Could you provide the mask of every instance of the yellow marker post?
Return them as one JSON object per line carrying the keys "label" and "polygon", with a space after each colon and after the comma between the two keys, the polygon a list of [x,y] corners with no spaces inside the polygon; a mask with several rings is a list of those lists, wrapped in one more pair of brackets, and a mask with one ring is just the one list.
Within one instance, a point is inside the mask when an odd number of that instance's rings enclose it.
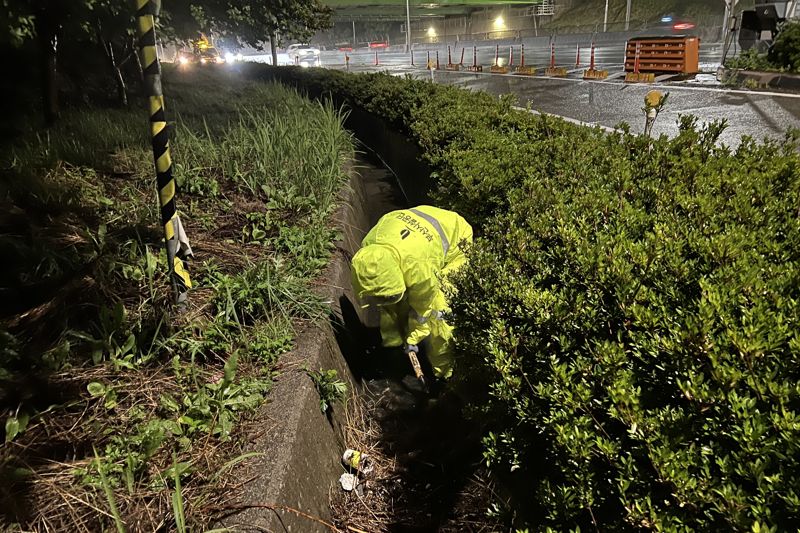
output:
{"label": "yellow marker post", "polygon": [[645,95],[643,113],[644,111],[646,118],[645,131],[644,133],[648,138],[651,134],[653,125],[658,115],[663,108],[670,93],[665,94],[658,90],[651,90]]}
{"label": "yellow marker post", "polygon": [[175,200],[176,187],[173,175],[169,146],[169,139],[161,81],[161,70],[156,47],[155,28],[155,19],[160,9],[160,2],[152,0],[133,0],[136,11],[139,50],[144,76],[144,84],[147,97],[150,127],[156,174],[156,179],[161,215],[161,223],[164,229],[166,250],[171,279],[176,295],[176,301],[180,306],[186,302],[188,289],[192,286],[191,281],[185,262],[193,254],[189,242],[177,212]]}

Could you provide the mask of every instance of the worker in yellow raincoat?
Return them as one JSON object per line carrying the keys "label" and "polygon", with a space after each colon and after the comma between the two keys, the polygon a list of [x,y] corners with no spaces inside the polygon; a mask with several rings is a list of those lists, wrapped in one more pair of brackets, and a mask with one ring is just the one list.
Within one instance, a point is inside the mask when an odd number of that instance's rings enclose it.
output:
{"label": "worker in yellow raincoat", "polygon": [[426,337],[430,340],[429,360],[436,376],[445,379],[451,377],[454,363],[450,344],[453,328],[443,320],[443,315],[450,310],[443,291],[449,275],[466,263],[463,244],[472,242],[473,231],[469,223],[455,212],[424,205],[413,208],[393,211],[383,216],[362,241],[362,247],[354,256],[352,262],[352,278],[355,294],[365,307],[372,305],[378,306],[380,313],[380,329],[383,347],[404,347],[406,352],[418,352],[418,346]]}

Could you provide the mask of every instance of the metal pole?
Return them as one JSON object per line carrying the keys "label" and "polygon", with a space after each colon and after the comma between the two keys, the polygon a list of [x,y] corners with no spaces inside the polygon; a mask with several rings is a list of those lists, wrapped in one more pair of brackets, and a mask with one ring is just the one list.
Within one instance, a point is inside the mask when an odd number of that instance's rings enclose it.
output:
{"label": "metal pole", "polygon": [[410,0],[406,0],[406,35],[407,39],[406,46],[406,52],[411,52],[411,34],[410,11]]}
{"label": "metal pole", "polygon": [[631,14],[631,8],[632,0],[627,0],[626,19],[625,26],[625,30],[628,31],[629,29]]}
{"label": "metal pole", "polygon": [[608,12],[609,4],[609,0],[606,0],[605,3],[604,19],[603,32],[607,32]]}
{"label": "metal pole", "polygon": [[726,13],[725,22],[723,28],[723,53],[721,63],[723,66],[731,47],[734,43],[736,39],[735,32],[737,29],[736,9],[738,0],[726,0]]}
{"label": "metal pole", "polygon": [[356,46],[356,37],[355,22],[353,19],[352,23],[353,37],[353,48],[357,47]]}
{"label": "metal pole", "polygon": [[139,49],[144,77],[144,86],[148,101],[149,120],[156,175],[156,184],[160,206],[161,222],[164,232],[169,272],[178,305],[182,307],[186,303],[188,289],[193,286],[184,262],[193,255],[189,242],[177,212],[175,199],[176,189],[169,147],[169,139],[161,81],[161,69],[156,47],[155,26],[155,18],[159,12],[160,2],[153,0],[135,0]]}

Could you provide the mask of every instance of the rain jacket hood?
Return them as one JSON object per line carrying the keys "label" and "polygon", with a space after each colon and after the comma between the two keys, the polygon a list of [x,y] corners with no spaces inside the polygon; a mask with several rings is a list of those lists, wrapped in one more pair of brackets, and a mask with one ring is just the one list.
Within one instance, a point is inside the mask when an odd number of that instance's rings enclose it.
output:
{"label": "rain jacket hood", "polygon": [[406,289],[404,278],[397,252],[387,245],[373,244],[361,248],[354,256],[352,262],[352,269],[353,285],[358,288],[357,297],[363,301],[366,296],[381,296],[385,297],[403,294]]}
{"label": "rain jacket hood", "polygon": [[437,376],[446,378],[452,373],[453,356],[450,344],[453,328],[442,318],[450,309],[442,287],[450,287],[448,277],[467,263],[462,243],[472,243],[472,228],[463,217],[454,212],[425,205],[412,208],[392,211],[384,215],[362,240],[362,247],[353,257],[351,268],[354,293],[362,305],[376,305],[379,311],[381,338],[384,347],[398,347],[404,345],[416,345],[429,338],[428,358]]}

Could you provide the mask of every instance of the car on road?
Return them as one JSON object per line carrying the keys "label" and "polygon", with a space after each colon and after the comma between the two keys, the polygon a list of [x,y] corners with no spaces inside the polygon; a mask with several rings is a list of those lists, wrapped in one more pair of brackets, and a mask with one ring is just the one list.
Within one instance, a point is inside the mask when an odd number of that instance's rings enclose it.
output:
{"label": "car on road", "polygon": [[225,59],[215,47],[208,47],[198,50],[198,61],[202,64],[220,63],[224,63]]}
{"label": "car on road", "polygon": [[667,13],[662,16],[659,22],[658,26],[664,35],[686,35],[693,34],[697,25],[691,18],[673,13]]}
{"label": "car on road", "polygon": [[320,58],[320,50],[306,43],[299,43],[297,44],[293,44],[288,47],[286,52],[292,64],[296,64],[305,67],[321,65]]}
{"label": "car on road", "polygon": [[184,66],[195,64],[207,65],[208,64],[218,64],[225,63],[225,59],[215,47],[206,47],[192,51],[182,50],[177,52],[175,60],[179,65]]}

